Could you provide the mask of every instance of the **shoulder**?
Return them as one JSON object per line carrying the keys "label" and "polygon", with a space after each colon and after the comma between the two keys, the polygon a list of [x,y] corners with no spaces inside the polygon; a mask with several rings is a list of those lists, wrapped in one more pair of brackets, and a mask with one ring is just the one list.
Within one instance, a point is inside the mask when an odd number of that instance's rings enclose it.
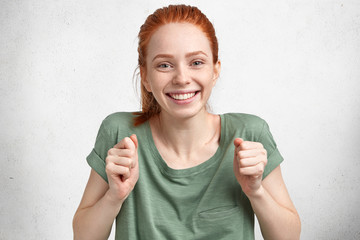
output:
{"label": "shoulder", "polygon": [[237,132],[245,138],[253,140],[253,141],[259,138],[265,128],[267,128],[267,124],[265,120],[258,116],[250,114],[242,113],[227,113],[222,115],[226,125],[227,131],[236,132]]}
{"label": "shoulder", "polygon": [[116,112],[109,115],[103,120],[103,124],[105,124],[113,127],[118,125],[119,124],[126,124],[131,126],[132,125],[132,121],[134,116],[132,112]]}
{"label": "shoulder", "polygon": [[242,113],[225,113],[227,114],[223,114],[223,116],[226,122],[231,126],[235,126],[239,127],[240,126],[248,128],[256,128],[261,127],[266,123],[265,120],[258,116],[250,114]]}
{"label": "shoulder", "polygon": [[110,134],[118,133],[119,131],[121,132],[125,132],[132,131],[134,127],[133,124],[133,118],[134,116],[132,112],[117,112],[109,115],[102,121],[101,128],[108,132]]}

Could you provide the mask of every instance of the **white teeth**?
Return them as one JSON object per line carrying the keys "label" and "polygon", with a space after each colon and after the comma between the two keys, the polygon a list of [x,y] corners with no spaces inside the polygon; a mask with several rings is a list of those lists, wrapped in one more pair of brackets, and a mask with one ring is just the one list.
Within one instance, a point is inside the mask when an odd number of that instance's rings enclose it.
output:
{"label": "white teeth", "polygon": [[186,94],[170,94],[171,97],[177,100],[185,100],[190,98],[194,96],[196,94],[194,93],[188,93]]}

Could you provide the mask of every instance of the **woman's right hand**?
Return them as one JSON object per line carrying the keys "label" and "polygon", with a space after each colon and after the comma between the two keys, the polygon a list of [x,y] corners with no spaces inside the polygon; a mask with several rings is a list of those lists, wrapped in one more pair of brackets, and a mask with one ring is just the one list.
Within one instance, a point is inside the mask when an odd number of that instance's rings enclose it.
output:
{"label": "woman's right hand", "polygon": [[109,150],[106,159],[106,173],[108,178],[109,188],[107,193],[111,200],[115,203],[124,202],[135,186],[135,185],[138,180],[139,176],[138,155],[137,151],[138,147],[138,141],[135,133],[129,137],[126,137]]}

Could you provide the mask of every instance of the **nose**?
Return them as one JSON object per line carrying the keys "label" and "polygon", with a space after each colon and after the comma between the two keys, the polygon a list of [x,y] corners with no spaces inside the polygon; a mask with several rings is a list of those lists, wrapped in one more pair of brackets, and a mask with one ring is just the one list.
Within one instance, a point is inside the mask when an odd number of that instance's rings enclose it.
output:
{"label": "nose", "polygon": [[173,77],[173,84],[178,85],[185,85],[190,83],[190,78],[191,80],[188,70],[183,66],[178,66],[175,72],[174,70],[174,74],[175,73]]}

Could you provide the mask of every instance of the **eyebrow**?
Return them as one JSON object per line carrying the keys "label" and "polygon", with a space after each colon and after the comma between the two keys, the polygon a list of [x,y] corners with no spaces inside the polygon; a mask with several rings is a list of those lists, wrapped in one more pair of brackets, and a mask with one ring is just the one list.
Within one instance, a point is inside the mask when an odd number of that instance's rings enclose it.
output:
{"label": "eyebrow", "polygon": [[[185,56],[186,58],[197,55],[201,55],[201,54],[206,56],[207,58],[208,56],[205,52],[201,51],[195,51],[193,52],[187,53]],[[152,61],[153,61],[158,58],[173,58],[174,56],[170,54],[159,54],[155,56]]]}
{"label": "eyebrow", "polygon": [[201,51],[194,51],[196,52],[192,52],[188,53],[185,55],[187,58],[195,55],[201,55],[201,54],[206,56],[207,57],[208,56],[205,52]]}

